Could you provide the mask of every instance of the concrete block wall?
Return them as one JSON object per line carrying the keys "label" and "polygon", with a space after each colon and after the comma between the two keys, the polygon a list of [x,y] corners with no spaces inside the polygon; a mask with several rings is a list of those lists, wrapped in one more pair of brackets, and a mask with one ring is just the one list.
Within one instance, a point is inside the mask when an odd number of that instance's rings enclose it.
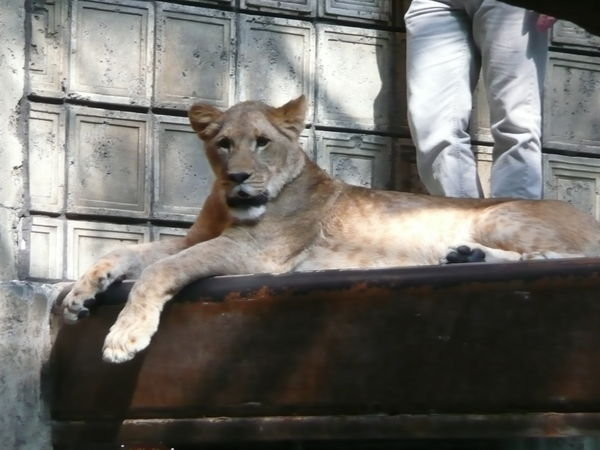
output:
{"label": "concrete block wall", "polygon": [[543,136],[544,140],[544,170],[545,182],[544,191],[546,197],[568,201],[583,210],[593,214],[596,219],[600,220],[599,188],[598,181],[600,174],[600,123],[598,116],[600,105],[600,37],[591,35],[570,23],[560,21],[553,27],[550,39],[550,50],[545,83]]}
{"label": "concrete block wall", "polygon": [[37,278],[75,278],[98,256],[122,243],[141,242],[183,234],[197,213],[209,191],[213,178],[199,142],[185,118],[185,112],[194,101],[204,101],[225,109],[238,101],[258,98],[276,106],[304,93],[309,100],[308,125],[300,140],[307,154],[326,170],[352,184],[393,189],[396,163],[395,140],[409,139],[404,100],[404,40],[402,13],[408,2],[360,0],[296,1],[249,0],[225,1],[51,0],[34,0],[28,19],[31,35],[27,44],[29,59],[27,91],[29,135],[27,144],[29,216],[22,220],[24,275]]}
{"label": "concrete block wall", "polygon": [[[302,93],[309,99],[308,125],[301,139],[306,153],[331,174],[355,185],[424,192],[416,172],[414,153],[407,124],[404,80],[405,37],[402,17],[410,1],[372,0],[172,0],[33,0],[31,13],[20,12],[30,31],[25,54],[28,60],[26,95],[28,139],[21,138],[24,178],[20,213],[14,215],[12,247],[19,260],[20,275],[45,278],[76,277],[96,257],[119,243],[145,241],[183,233],[197,214],[213,180],[201,145],[185,118],[185,111],[194,101],[204,101],[225,109],[237,101],[260,99],[277,106]],[[600,126],[593,115],[599,104],[600,40],[565,22],[559,22],[552,32],[544,110],[545,196],[567,200],[599,217],[595,191],[596,160],[600,157]],[[492,147],[485,93],[480,85],[475,93],[471,131],[484,191],[488,192]]]}

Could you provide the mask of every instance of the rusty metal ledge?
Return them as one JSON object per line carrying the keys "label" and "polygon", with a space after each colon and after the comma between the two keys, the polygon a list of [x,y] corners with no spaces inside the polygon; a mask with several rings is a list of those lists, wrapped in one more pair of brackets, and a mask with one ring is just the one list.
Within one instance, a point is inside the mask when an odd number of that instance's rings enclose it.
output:
{"label": "rusty metal ledge", "polygon": [[[299,293],[324,290],[329,291],[343,290],[362,286],[397,289],[420,287],[435,289],[465,284],[470,284],[470,289],[474,289],[476,283],[536,282],[561,284],[577,279],[586,283],[600,283],[600,258],[580,258],[573,259],[497,264],[476,263],[441,266],[431,266],[361,270],[333,270],[276,274],[262,274],[214,277],[194,282],[180,292],[174,301],[221,301],[233,293],[250,297],[266,292],[271,296],[282,292]],[[125,282],[114,286],[104,294],[99,295],[102,304],[119,304],[125,301],[133,283]],[[61,297],[67,294],[66,290]]]}
{"label": "rusty metal ledge", "polygon": [[108,443],[145,437],[180,443],[218,441],[302,439],[392,439],[423,437],[508,437],[589,434],[600,429],[600,259],[581,259],[505,264],[482,264],[361,271],[338,271],[212,278],[191,284],[164,311],[161,325],[148,350],[128,363],[116,366],[101,362],[101,345],[132,284],[124,283],[107,292],[89,318],[74,326],[61,327],[52,354],[53,380],[52,412],[56,443],[69,442],[92,435]]}
{"label": "rusty metal ledge", "polygon": [[64,445],[107,440],[105,436],[114,436],[114,442],[167,443],[171,445],[182,445],[191,443],[301,441],[354,440],[471,439],[496,439],[526,437],[548,438],[567,437],[598,434],[600,427],[600,414],[570,414],[543,413],[539,414],[499,414],[493,415],[459,414],[401,415],[389,416],[379,415],[357,416],[288,416],[243,418],[219,417],[213,418],[125,420],[121,422],[54,422],[54,439]]}

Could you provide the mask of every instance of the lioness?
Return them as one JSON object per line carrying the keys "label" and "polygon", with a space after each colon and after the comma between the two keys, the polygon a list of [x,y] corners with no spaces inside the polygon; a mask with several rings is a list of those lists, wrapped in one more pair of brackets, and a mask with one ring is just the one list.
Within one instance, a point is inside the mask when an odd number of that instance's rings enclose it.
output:
{"label": "lioness", "polygon": [[253,101],[240,103],[224,112],[207,104],[196,104],[188,111],[192,126],[203,141],[207,157],[216,176],[213,188],[197,219],[185,237],[127,247],[110,253],[93,265],[76,283],[64,300],[64,317],[72,322],[85,316],[96,295],[118,279],[138,277],[127,302],[105,340],[103,356],[106,361],[118,363],[128,360],[148,345],[159,324],[159,317],[164,305],[185,285],[196,279],[221,274],[239,274],[345,268],[364,268],[437,264],[444,260],[451,250],[459,247],[461,255],[480,254],[487,261],[518,261],[523,259],[593,256],[600,256],[600,228],[593,219],[565,203],[553,201],[455,199],[369,189],[348,185],[329,176],[306,157],[297,140],[304,127],[306,99],[302,96],[278,108]]}

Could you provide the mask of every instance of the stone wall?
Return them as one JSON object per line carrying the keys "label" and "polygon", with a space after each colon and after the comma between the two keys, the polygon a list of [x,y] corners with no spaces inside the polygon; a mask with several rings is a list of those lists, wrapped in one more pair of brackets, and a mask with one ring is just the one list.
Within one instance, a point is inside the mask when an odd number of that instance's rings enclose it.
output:
{"label": "stone wall", "polygon": [[543,136],[546,155],[544,160],[545,196],[549,198],[565,200],[590,213],[598,220],[600,216],[600,124],[598,117],[600,105],[600,37],[591,35],[567,22],[558,21],[553,28],[551,38],[551,50],[548,61],[544,101],[544,119]]}
{"label": "stone wall", "polygon": [[[269,0],[155,1],[117,0],[34,0],[27,22],[32,34],[27,46],[29,135],[25,146],[29,180],[22,205],[30,216],[20,222],[22,242],[22,274],[42,278],[75,278],[97,257],[124,242],[141,242],[184,233],[207,195],[212,179],[201,144],[188,125],[184,110],[194,101],[206,101],[224,109],[238,101],[257,98],[278,105],[303,92],[309,100],[308,125],[301,139],[307,153],[329,172],[353,184],[383,188],[422,191],[414,165],[414,154],[406,119],[404,71],[404,30],[402,16],[409,1],[326,0],[276,1]],[[593,111],[599,103],[599,40],[562,21],[552,33],[545,103],[545,196],[569,201],[599,217],[596,159],[600,133]],[[484,91],[478,87],[474,101],[472,132],[482,180],[487,192],[492,146]],[[14,135],[23,148],[23,133]]]}
{"label": "stone wall", "polygon": [[308,125],[301,138],[307,153],[331,173],[355,184],[385,188],[409,185],[408,180],[395,176],[394,164],[403,164],[399,148],[410,154],[403,91],[404,38],[401,16],[405,2],[375,1],[275,1],[266,0],[220,1],[34,0],[31,16],[29,113],[29,171],[30,219],[24,223],[26,270],[29,276],[43,278],[75,278],[96,257],[125,242],[143,242],[167,235],[181,235],[194,219],[210,187],[212,176],[202,153],[202,146],[185,119],[185,111],[193,101],[206,101],[223,108],[245,99],[260,99],[279,105],[304,92],[310,101]]}

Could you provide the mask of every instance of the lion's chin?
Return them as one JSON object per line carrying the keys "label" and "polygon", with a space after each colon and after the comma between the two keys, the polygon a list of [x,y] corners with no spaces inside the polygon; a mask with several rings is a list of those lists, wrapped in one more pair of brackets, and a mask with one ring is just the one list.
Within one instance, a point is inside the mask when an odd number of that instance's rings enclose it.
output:
{"label": "lion's chin", "polygon": [[263,192],[253,196],[246,196],[242,195],[228,196],[226,200],[227,204],[230,208],[239,209],[247,209],[255,207],[264,207],[269,200],[269,196],[267,192]]}
{"label": "lion's chin", "polygon": [[245,193],[240,196],[239,194],[227,197],[226,201],[230,212],[233,218],[239,221],[256,221],[262,217],[266,210],[266,205],[269,200],[269,196],[267,192],[263,192],[252,196]]}
{"label": "lion's chin", "polygon": [[266,210],[265,204],[260,206],[254,206],[239,208],[234,207],[230,207],[229,210],[232,217],[236,220],[242,222],[252,222],[256,221],[261,218],[264,214]]}

